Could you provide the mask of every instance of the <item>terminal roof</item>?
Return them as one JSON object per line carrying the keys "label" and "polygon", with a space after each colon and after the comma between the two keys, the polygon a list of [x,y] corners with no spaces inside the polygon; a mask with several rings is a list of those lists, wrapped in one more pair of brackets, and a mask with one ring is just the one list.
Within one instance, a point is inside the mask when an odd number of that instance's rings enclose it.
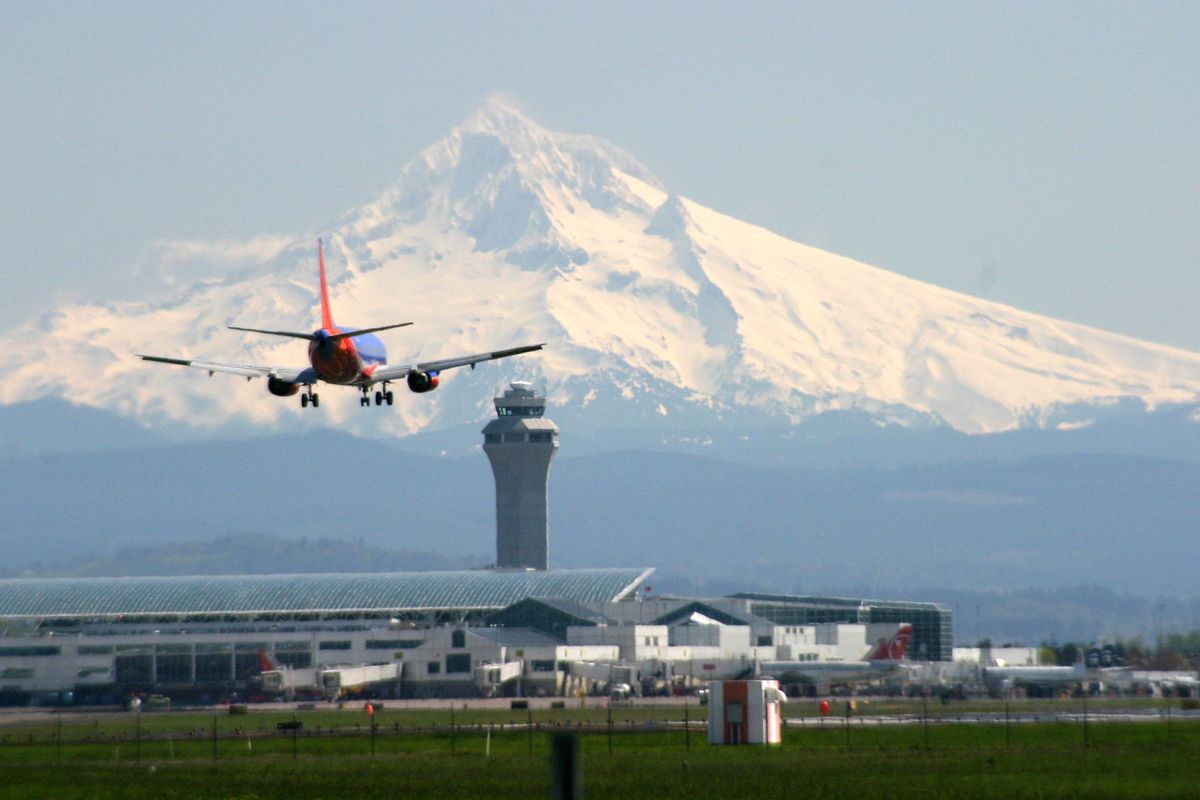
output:
{"label": "terminal roof", "polygon": [[335,614],[379,614],[430,611],[483,611],[503,608],[528,597],[554,597],[579,603],[608,602],[622,600],[642,584],[653,568],[614,568],[535,571],[486,570],[401,573],[162,577],[0,579],[0,618],[100,618],[104,617]]}

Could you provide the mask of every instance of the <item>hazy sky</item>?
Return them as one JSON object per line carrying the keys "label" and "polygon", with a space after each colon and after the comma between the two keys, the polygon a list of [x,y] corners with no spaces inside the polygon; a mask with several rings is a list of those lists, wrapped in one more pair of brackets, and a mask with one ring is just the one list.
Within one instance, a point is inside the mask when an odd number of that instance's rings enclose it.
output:
{"label": "hazy sky", "polygon": [[926,281],[1067,319],[1200,351],[1200,47],[1200,3],[709,3],[585,2],[405,3],[43,3],[0,3],[0,182],[0,215],[5,283],[0,305],[11,325],[63,301],[137,299],[159,289],[147,267],[160,241],[319,233],[342,211],[373,199],[413,157],[498,92],[549,129],[600,135],[634,154],[674,192],[795,239]]}

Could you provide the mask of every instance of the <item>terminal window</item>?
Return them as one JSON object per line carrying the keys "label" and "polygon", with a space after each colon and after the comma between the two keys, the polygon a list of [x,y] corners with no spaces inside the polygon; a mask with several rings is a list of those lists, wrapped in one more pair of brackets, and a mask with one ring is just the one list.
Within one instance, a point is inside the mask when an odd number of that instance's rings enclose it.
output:
{"label": "terminal window", "polygon": [[195,660],[195,679],[197,683],[227,681],[231,679],[234,671],[233,666],[233,653],[197,653]]}
{"label": "terminal window", "polygon": [[7,657],[53,656],[61,655],[61,648],[56,646],[16,646],[12,647],[0,647],[0,656]]}
{"label": "terminal window", "polygon": [[259,654],[255,652],[253,653],[235,653],[234,658],[234,680],[247,680],[262,673],[262,667]]}
{"label": "terminal window", "polygon": [[153,655],[132,654],[131,655],[119,655],[115,657],[114,662],[117,683],[153,683]]}
{"label": "terminal window", "polygon": [[192,674],[192,657],[188,654],[168,654],[156,656],[156,681],[164,683],[191,683],[193,679]]}
{"label": "terminal window", "polygon": [[112,645],[79,645],[78,652],[79,655],[110,655],[114,652]]}

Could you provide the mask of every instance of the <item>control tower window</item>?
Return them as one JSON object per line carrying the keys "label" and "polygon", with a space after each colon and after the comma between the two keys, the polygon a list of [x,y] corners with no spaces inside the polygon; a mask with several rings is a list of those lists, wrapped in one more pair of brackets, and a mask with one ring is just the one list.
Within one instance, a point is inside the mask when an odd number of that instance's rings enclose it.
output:
{"label": "control tower window", "polygon": [[539,417],[544,415],[544,406],[499,406],[497,409],[498,416],[516,416]]}

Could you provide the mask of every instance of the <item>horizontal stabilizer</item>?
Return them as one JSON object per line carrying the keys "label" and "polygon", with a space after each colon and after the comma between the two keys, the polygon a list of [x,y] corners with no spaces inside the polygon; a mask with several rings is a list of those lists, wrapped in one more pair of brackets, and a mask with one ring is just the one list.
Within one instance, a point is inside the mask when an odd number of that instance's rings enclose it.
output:
{"label": "horizontal stabilizer", "polygon": [[412,325],[412,322],[401,323],[362,329],[345,331],[330,336],[328,340],[337,341],[346,338],[350,338],[386,330]]}
{"label": "horizontal stabilizer", "polygon": [[[312,333],[259,329],[230,325],[229,329],[241,331],[303,339],[310,341],[318,341],[321,337],[316,333]],[[401,323],[356,330],[347,330],[325,337],[330,341],[338,341],[344,339],[396,328],[412,325],[412,322]]]}
{"label": "horizontal stabilizer", "polygon": [[257,329],[230,325],[228,328],[234,330],[295,338],[303,339],[311,341],[316,341],[317,337],[312,333]]}

